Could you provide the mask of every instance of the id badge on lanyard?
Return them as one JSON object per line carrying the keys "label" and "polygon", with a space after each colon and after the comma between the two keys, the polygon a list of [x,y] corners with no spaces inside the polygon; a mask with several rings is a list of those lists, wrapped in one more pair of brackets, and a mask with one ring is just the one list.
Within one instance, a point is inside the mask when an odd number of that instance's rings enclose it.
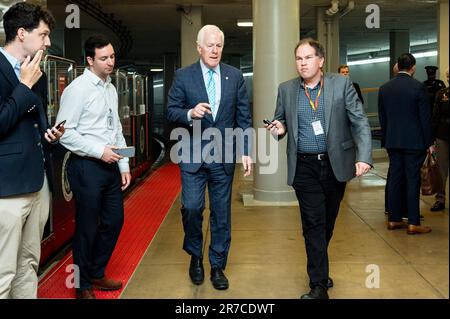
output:
{"label": "id badge on lanyard", "polygon": [[318,120],[313,122],[312,121],[312,125],[314,132],[314,134],[317,136],[325,133],[324,132],[324,131],[322,126],[320,120]]}
{"label": "id badge on lanyard", "polygon": [[[323,79],[321,79],[320,84],[320,88],[315,101],[313,102],[306,86],[306,83],[304,84],[305,94],[307,97],[314,114],[316,113],[318,106],[319,97],[320,97],[323,87]],[[322,126],[320,120],[313,119],[315,120],[312,123],[313,131],[316,136],[324,134],[324,131]]]}
{"label": "id badge on lanyard", "polygon": [[112,110],[113,109],[109,108],[109,112],[107,116],[107,129],[109,130],[113,130],[114,128],[114,123]]}

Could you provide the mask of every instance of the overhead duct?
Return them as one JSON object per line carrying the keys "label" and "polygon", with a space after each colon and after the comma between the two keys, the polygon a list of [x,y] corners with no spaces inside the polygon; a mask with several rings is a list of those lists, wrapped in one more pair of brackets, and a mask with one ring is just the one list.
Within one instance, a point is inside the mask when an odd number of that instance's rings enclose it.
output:
{"label": "overhead duct", "polygon": [[334,15],[335,14],[339,11],[339,0],[332,0],[331,3],[331,7],[326,10],[325,13],[330,16]]}

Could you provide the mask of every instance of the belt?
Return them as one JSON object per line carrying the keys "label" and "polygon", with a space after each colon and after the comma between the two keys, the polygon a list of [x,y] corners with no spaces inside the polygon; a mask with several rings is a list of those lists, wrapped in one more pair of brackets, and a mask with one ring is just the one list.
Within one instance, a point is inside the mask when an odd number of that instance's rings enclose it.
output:
{"label": "belt", "polygon": [[72,152],[70,156],[70,157],[78,159],[83,159],[97,162],[105,164],[108,164],[100,159],[92,157],[86,156],[81,156]]}
{"label": "belt", "polygon": [[309,158],[319,160],[319,161],[326,160],[328,159],[328,155],[325,153],[314,154],[306,153],[298,153],[298,156],[301,158]]}

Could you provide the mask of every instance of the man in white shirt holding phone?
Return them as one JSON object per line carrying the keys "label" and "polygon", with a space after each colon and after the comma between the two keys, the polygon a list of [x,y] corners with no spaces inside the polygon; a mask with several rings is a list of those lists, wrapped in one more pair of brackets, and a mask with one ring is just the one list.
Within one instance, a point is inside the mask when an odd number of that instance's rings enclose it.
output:
{"label": "man in white shirt holding phone", "polygon": [[85,43],[86,58],[89,65],[81,76],[75,79],[64,91],[61,98],[61,106],[57,118],[57,122],[65,120],[66,133],[60,143],[72,152],[67,168],[69,181],[75,198],[76,208],[76,226],[73,241],[73,251],[74,263],[80,268],[80,281],[77,287],[77,299],[94,299],[95,295],[92,289],[115,290],[122,288],[122,282],[105,277],[105,269],[112,254],[121,230],[124,218],[123,201],[123,191],[129,186],[131,179],[128,158],[117,154],[114,150],[126,147],[118,112],[118,97],[109,75],[113,72],[115,60],[114,48],[109,40],[100,34],[87,39]]}

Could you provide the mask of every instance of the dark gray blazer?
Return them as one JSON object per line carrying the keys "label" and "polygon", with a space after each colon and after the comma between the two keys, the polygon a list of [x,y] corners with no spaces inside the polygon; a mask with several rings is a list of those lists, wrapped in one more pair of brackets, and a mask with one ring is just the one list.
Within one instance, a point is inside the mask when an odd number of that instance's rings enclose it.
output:
{"label": "dark gray blazer", "polygon": [[[355,89],[348,77],[344,77],[337,74],[326,74],[324,78],[325,125],[325,133],[327,137],[327,151],[334,174],[339,181],[350,181],[355,175],[355,162],[364,162],[372,165],[371,146],[371,132],[369,123]],[[287,146],[288,176],[288,184],[292,185],[295,175],[297,157],[298,125],[298,95],[303,81],[300,77],[279,84],[276,108],[274,118],[285,125],[288,137]]]}

